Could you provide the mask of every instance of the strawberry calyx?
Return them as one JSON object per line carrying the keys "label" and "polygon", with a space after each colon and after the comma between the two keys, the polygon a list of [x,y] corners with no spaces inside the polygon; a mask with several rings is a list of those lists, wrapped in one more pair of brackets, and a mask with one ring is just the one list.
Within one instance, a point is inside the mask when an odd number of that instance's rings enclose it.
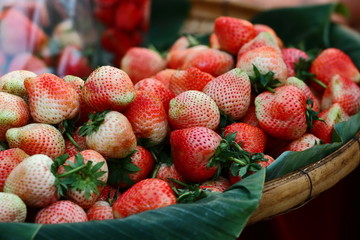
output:
{"label": "strawberry calyx", "polygon": [[187,34],[186,37],[189,43],[189,47],[187,48],[189,48],[200,45],[201,44],[199,40],[195,37],[189,34]]}
{"label": "strawberry calyx", "polygon": [[230,117],[230,116],[226,114],[222,111],[220,111],[220,121],[219,125],[220,129],[222,129],[226,127],[226,126],[231,124],[236,122]]}
{"label": "strawberry calyx", "polygon": [[274,78],[275,73],[271,71],[270,71],[265,74],[261,74],[257,67],[253,64],[253,69],[255,76],[249,76],[253,91],[257,92],[255,93],[260,93],[265,91],[269,91],[273,93],[275,92],[274,88],[276,88],[281,82],[277,79]]}
{"label": "strawberry calyx", "polygon": [[102,123],[104,122],[106,114],[112,110],[106,110],[102,112],[97,112],[93,114],[94,113],[89,113],[89,117],[90,121],[86,122],[79,130],[78,134],[81,136],[85,136],[97,131]]}
{"label": "strawberry calyx", "polygon": [[319,112],[314,111],[313,108],[313,102],[309,97],[306,101],[306,118],[307,124],[310,129],[313,128],[313,121],[318,120],[324,122],[324,119],[318,117]]}
{"label": "strawberry calyx", "polygon": [[72,137],[76,129],[76,120],[72,120],[68,119],[62,122],[59,127],[62,134],[66,134],[65,135],[71,142],[79,151],[83,151],[83,150],[73,138],[74,137]]}
{"label": "strawberry calyx", "polygon": [[202,188],[201,189],[199,184],[187,184],[178,180],[170,178],[169,180],[170,180],[184,187],[185,188],[176,188],[174,187],[172,188],[175,193],[177,197],[177,203],[192,203],[204,198],[212,194],[214,194],[215,193],[211,191],[208,189]]}
{"label": "strawberry calyx", "polygon": [[309,70],[311,66],[313,59],[309,59],[307,60],[303,58],[299,58],[299,61],[294,63],[295,75],[295,77],[304,81],[305,82],[313,81],[319,85],[324,88],[328,88],[327,87],[321,80],[317,79],[315,74],[311,73]]}
{"label": "strawberry calyx", "polygon": [[[66,160],[68,159],[68,154],[62,155],[55,159],[51,167],[51,171],[54,175],[56,177],[55,184],[58,190],[58,193],[60,196],[64,196],[66,191],[70,189],[74,189],[80,191],[84,191],[85,195],[87,199],[89,198],[91,193],[94,192],[98,194],[98,186],[103,186],[106,184],[102,181],[98,179],[105,174],[105,171],[100,171],[100,169],[104,164],[104,162],[100,162],[94,165],[92,161],[88,161],[87,163],[84,163],[84,159],[80,153],[75,155],[75,163]],[[61,174],[57,172],[60,166],[64,168],[66,172]],[[65,165],[66,162],[69,165]]]}

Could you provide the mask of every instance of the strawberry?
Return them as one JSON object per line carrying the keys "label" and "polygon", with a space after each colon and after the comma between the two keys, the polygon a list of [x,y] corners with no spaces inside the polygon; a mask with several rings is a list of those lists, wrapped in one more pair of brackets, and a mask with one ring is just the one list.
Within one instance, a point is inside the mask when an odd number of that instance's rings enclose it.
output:
{"label": "strawberry", "polygon": [[218,178],[214,180],[210,180],[204,181],[204,182],[200,184],[199,188],[201,189],[205,189],[209,190],[213,192],[222,192],[227,189],[231,185],[229,180],[228,179],[221,176],[218,177]]}
{"label": "strawberry", "polygon": [[312,147],[316,145],[321,143],[321,141],[319,138],[314,135],[310,133],[305,133],[304,135],[299,138],[292,141],[289,144],[285,149],[284,151],[303,151]]}
{"label": "strawberry", "polygon": [[329,83],[322,97],[321,104],[321,109],[324,110],[328,109],[331,105],[335,103],[339,103],[345,112],[350,116],[355,114],[360,111],[360,87],[355,83],[349,79],[345,78],[340,75],[335,75]]}
{"label": "strawberry", "polygon": [[236,54],[243,45],[248,42],[256,36],[256,32],[255,32],[253,24],[246,20],[232,17],[221,16],[215,19],[214,26],[214,32],[218,39],[221,49],[227,51],[232,54]]}
{"label": "strawberry", "polygon": [[269,135],[286,140],[293,140],[298,138],[306,132],[308,126],[306,116],[306,97],[302,90],[296,87],[290,85],[276,88],[274,93],[267,91],[260,94],[255,98],[256,115],[259,121],[261,128]]}
{"label": "strawberry", "polygon": [[[334,75],[338,74],[342,77],[347,78],[356,83],[360,83],[360,74],[358,70],[349,56],[339,49],[333,48],[327,48],[322,51],[313,61],[310,68],[311,73],[315,74],[316,78],[326,85],[328,85]],[[319,88],[319,86],[315,83],[311,82],[315,89],[319,91],[319,92],[323,92],[323,88]]]}
{"label": "strawberry", "polygon": [[27,214],[27,209],[25,204],[17,195],[10,193],[8,193],[0,192],[0,222],[25,222],[25,221]]}
{"label": "strawberry", "polygon": [[53,163],[52,159],[45,155],[40,154],[36,154],[25,159],[15,167],[6,180],[4,188],[4,192],[12,193],[17,195],[24,201],[27,206],[32,207],[44,207],[48,205],[57,201],[59,197],[55,184],[56,178],[51,171],[51,167]]}
{"label": "strawberry", "polygon": [[162,103],[159,97],[155,93],[146,91],[137,91],[137,95],[135,101],[129,105],[127,109],[125,109],[123,113],[128,120],[131,124],[134,133],[137,139],[141,139],[147,141],[148,146],[156,145],[164,141],[165,138],[168,134],[168,129],[169,131],[167,116]]}
{"label": "strawberry", "polygon": [[247,112],[246,113],[240,120],[242,122],[256,127],[260,127],[260,126],[259,122],[256,116],[254,101],[253,100],[250,104],[250,105]]}
{"label": "strawberry", "polygon": [[175,93],[164,85],[161,81],[154,78],[146,78],[142,80],[141,80],[134,85],[135,89],[138,90],[145,91],[149,91],[154,93],[159,97],[162,102],[165,111],[167,114],[169,107],[169,103],[172,98],[175,97]]}
{"label": "strawberry", "polygon": [[67,200],[62,200],[54,203],[42,209],[36,214],[35,223],[42,224],[48,224],[65,223],[84,222],[88,221],[86,213],[82,208],[75,203]]}
{"label": "strawberry", "polygon": [[235,68],[219,76],[211,81],[204,87],[203,92],[214,100],[221,112],[227,115],[234,120],[238,120],[245,115],[247,111],[250,104],[251,85],[250,80],[246,73],[239,69],[240,68]]}
{"label": "strawberry", "polygon": [[123,71],[117,68],[109,66],[102,66],[93,71],[87,79],[82,89],[83,93],[82,97],[88,106],[95,110],[101,112],[110,109],[117,111],[121,111],[127,107],[130,103],[134,101],[136,95],[134,87],[128,75]]}
{"label": "strawberry", "polygon": [[209,47],[205,45],[196,45],[198,46],[194,46],[184,49],[176,49],[168,52],[166,60],[167,62],[167,67],[171,69],[178,69],[183,68],[184,63],[185,63],[195,55],[201,51],[209,49]]}
{"label": "strawberry", "polygon": [[133,154],[131,154],[125,158],[121,159],[108,159],[110,174],[108,183],[112,185],[123,187],[129,187],[134,184],[148,177],[150,173],[154,170],[155,161],[150,151],[143,147],[138,145],[135,150]]}
{"label": "strawberry", "polygon": [[41,28],[34,23],[21,12],[14,8],[10,8],[3,13],[0,26],[0,30],[1,48],[6,54],[13,55],[20,53],[27,52],[32,52],[37,53],[47,42],[47,36]]}
{"label": "strawberry", "polygon": [[78,132],[79,132],[80,128],[78,128],[73,134],[69,136],[67,134],[67,138],[65,138],[65,149],[64,154],[68,154],[69,157],[75,156],[75,155],[83,150],[89,149],[86,143],[86,140],[84,136],[80,136]]}
{"label": "strawberry", "polygon": [[8,69],[9,73],[10,72],[18,70],[24,70],[31,71],[37,74],[39,74],[48,73],[50,70],[46,65],[45,61],[36,56],[29,52],[26,52],[18,54],[13,58],[9,64]]}
{"label": "strawberry", "polygon": [[69,18],[66,19],[60,22],[55,25],[52,34],[52,38],[51,40],[55,42],[59,45],[60,48],[66,48],[66,46],[70,46],[75,47],[79,49],[82,49],[84,44],[82,39],[79,33],[76,29],[73,19]]}
{"label": "strawberry", "polygon": [[168,51],[169,52],[175,51],[178,50],[184,50],[192,46],[191,45],[191,44],[188,37],[184,36],[182,36],[178,38],[171,46]]}
{"label": "strawberry", "polygon": [[3,74],[0,78],[0,91],[5,92],[16,95],[23,98],[26,101],[28,101],[28,94],[25,88],[24,84],[24,80],[29,77],[35,77],[36,75],[35,73],[30,71],[24,70],[17,70],[15,71],[9,72],[4,75]]}
{"label": "strawberry", "polygon": [[242,70],[250,76],[248,77],[255,77],[256,73],[254,70],[254,65],[261,74],[266,74],[270,71],[274,73],[274,78],[280,81],[280,82],[284,82],[287,77],[287,69],[281,55],[274,48],[267,46],[256,48],[248,51],[243,54],[238,58],[236,66]]}
{"label": "strawberry", "polygon": [[65,142],[63,137],[59,130],[53,126],[48,124],[33,123],[17,128],[13,128],[9,129],[6,133],[6,138],[8,143],[11,148],[19,148],[26,152],[26,153],[30,155],[39,154],[44,154],[54,159],[64,153],[65,149]]}
{"label": "strawberry", "polygon": [[225,136],[231,133],[236,133],[235,140],[242,148],[242,149],[251,153],[264,153],[267,138],[265,133],[261,128],[255,127],[245,123],[234,123],[229,125],[224,128],[224,134]]}
{"label": "strawberry", "polygon": [[94,150],[98,152],[106,158],[121,158],[125,157],[134,151],[137,145],[136,138],[129,121],[123,114],[116,111],[106,111],[102,113],[91,114],[90,121],[85,124],[81,128],[79,132],[80,136],[85,136],[86,142],[89,148]]}
{"label": "strawberry", "polygon": [[141,181],[137,183],[121,195],[119,199],[113,204],[113,210],[115,218],[124,218],[128,216],[146,211],[160,208],[168,206],[176,203],[176,197],[173,191],[168,183],[160,179],[153,178],[149,178]]}
{"label": "strawberry", "polygon": [[234,60],[232,56],[226,52],[215,49],[207,48],[208,49],[201,50],[196,52],[189,57],[186,58],[183,65],[182,64],[181,69],[186,69],[190,67],[195,67],[204,72],[206,72],[216,77],[230,70],[234,67]]}
{"label": "strawberry", "polygon": [[185,180],[182,175],[180,175],[176,169],[174,164],[173,163],[169,164],[165,163],[161,163],[156,169],[155,178],[161,179],[169,183],[171,187],[181,188],[183,187],[179,184],[171,180],[172,179],[174,179],[180,182],[185,182]]}
{"label": "strawberry", "polygon": [[5,181],[8,176],[13,169],[21,162],[26,158],[30,156],[27,154],[22,150],[18,148],[11,148],[13,149],[9,149],[1,151],[0,152],[0,192],[2,192],[4,187]]}
{"label": "strawberry", "polygon": [[220,50],[221,47],[217,36],[215,33],[211,33],[209,39],[209,44],[211,48]]}
{"label": "strawberry", "polygon": [[0,141],[4,141],[6,137],[6,130],[17,127],[21,127],[29,123],[31,118],[30,113],[28,106],[24,100],[20,97],[9,93],[4,92],[0,92]]}
{"label": "strawberry", "polygon": [[199,69],[195,67],[190,67],[185,70],[179,70],[172,74],[169,84],[169,88],[175,95],[179,95],[179,94],[188,90],[195,90],[202,91],[206,84],[215,78],[211,74],[204,72]]}
{"label": "strawberry", "polygon": [[178,129],[190,127],[206,127],[215,130],[218,126],[220,122],[220,113],[218,108],[214,100],[210,97],[204,93],[199,91],[194,90],[190,90],[182,93],[177,96],[170,101],[170,106],[168,116],[170,124],[173,129]]}
{"label": "strawberry", "polygon": [[160,55],[160,54],[150,49],[138,47],[133,47],[128,50],[124,56],[121,61],[120,68],[127,73],[134,84],[141,80],[145,78],[151,77],[160,71],[165,69],[166,63],[164,59]]}
{"label": "strawberry", "polygon": [[244,53],[248,51],[259,47],[268,46],[274,48],[280,55],[281,53],[281,51],[275,36],[269,32],[265,31],[260,33],[257,36],[245,44],[240,48],[237,54],[237,58],[239,59]]}
{"label": "strawberry", "polygon": [[80,109],[80,98],[76,91],[67,83],[62,79],[50,73],[45,73],[33,78],[26,78],[24,81],[24,85],[29,95],[29,106],[31,115],[35,121],[40,123],[57,124],[67,119],[74,118],[78,113]]}
{"label": "strawberry", "polygon": [[[108,184],[102,188],[102,189],[99,196],[98,195],[97,201],[104,201],[110,203],[111,206],[118,198],[119,198],[121,194],[118,190],[117,188],[112,187]],[[111,176],[110,175],[108,181],[110,181]],[[107,163],[110,165],[110,162]]]}
{"label": "strawberry", "polygon": [[256,33],[256,35],[260,34],[262,32],[268,32],[275,36],[276,39],[279,47],[282,48],[284,47],[284,43],[283,42],[278,36],[274,30],[274,29],[267,25],[263,24],[254,24],[254,29]]}
{"label": "strawberry", "polygon": [[335,103],[330,106],[330,107],[323,111],[319,113],[318,117],[322,119],[325,121],[315,120],[313,123],[313,128],[310,130],[312,134],[319,138],[324,142],[322,143],[331,143],[332,141],[332,137],[335,123],[336,124],[345,121],[349,119],[349,115],[347,114],[339,103]]}
{"label": "strawberry", "polygon": [[301,59],[305,60],[309,60],[309,56],[303,51],[299,49],[295,48],[283,48],[281,51],[282,57],[286,65],[288,74],[288,75],[286,76],[291,77],[296,75],[296,65],[300,63]]}
{"label": "strawberry", "polygon": [[86,213],[89,221],[98,220],[114,219],[114,216],[112,208],[108,202],[104,201],[98,201],[88,209]]}
{"label": "strawberry", "polygon": [[105,159],[102,155],[97,152],[93,150],[84,150],[78,154],[67,159],[64,165],[60,166],[57,173],[59,175],[71,170],[66,168],[74,165],[78,163],[81,157],[81,164],[91,167],[91,165],[94,166],[91,171],[87,175],[85,171],[80,173],[81,178],[72,185],[71,188],[66,191],[66,197],[80,206],[85,209],[89,208],[96,202],[102,188],[107,181],[108,177],[108,168],[107,163]]}
{"label": "strawberry", "polygon": [[116,28],[128,30],[133,30],[137,28],[141,23],[142,17],[142,13],[137,5],[132,1],[119,1],[119,3],[116,7],[115,18],[115,24]]}
{"label": "strawberry", "polygon": [[156,79],[162,82],[165,87],[168,88],[169,88],[169,86],[170,80],[172,76],[177,70],[168,68],[165,69],[160,71],[153,77]]}

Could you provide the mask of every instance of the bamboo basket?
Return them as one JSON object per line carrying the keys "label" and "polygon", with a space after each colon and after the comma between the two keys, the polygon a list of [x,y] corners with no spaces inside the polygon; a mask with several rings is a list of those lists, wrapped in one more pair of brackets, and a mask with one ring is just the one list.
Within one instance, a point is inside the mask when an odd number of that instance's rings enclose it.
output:
{"label": "bamboo basket", "polygon": [[[309,201],[333,186],[349,174],[360,165],[360,131],[355,136],[336,151],[324,158],[299,170],[292,172],[282,177],[266,182],[264,188],[262,197],[259,206],[248,221],[248,225],[285,213],[302,206]],[[240,0],[191,0],[191,7],[189,15],[180,32],[191,34],[207,34],[213,32],[213,24],[215,19],[220,16],[231,16],[246,19],[250,19],[258,13],[273,7],[284,7],[288,5],[275,5],[277,1],[272,4],[257,0],[252,1]],[[298,1],[294,0],[287,3],[298,4],[302,4],[301,0]]]}

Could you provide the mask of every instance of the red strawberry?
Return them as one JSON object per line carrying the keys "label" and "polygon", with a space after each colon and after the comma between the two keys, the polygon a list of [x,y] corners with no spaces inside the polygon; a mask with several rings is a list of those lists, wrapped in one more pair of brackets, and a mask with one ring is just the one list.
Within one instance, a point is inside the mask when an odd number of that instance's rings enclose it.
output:
{"label": "red strawberry", "polygon": [[199,187],[201,189],[207,189],[213,192],[222,192],[227,189],[231,185],[229,180],[226,178],[219,176],[217,179],[213,180],[208,180],[202,183],[201,184]]}
{"label": "red strawberry", "polygon": [[131,124],[132,128],[137,139],[141,139],[146,140],[150,147],[151,146],[156,145],[164,141],[165,138],[168,134],[169,127],[166,113],[163,105],[159,97],[154,93],[146,91],[137,91],[137,95],[135,101],[129,105],[127,109],[125,109],[124,114]]}
{"label": "red strawberry", "polygon": [[6,133],[6,138],[8,143],[11,148],[19,148],[26,152],[26,153],[30,155],[39,154],[44,154],[54,159],[55,158],[63,154],[65,150],[65,142],[63,137],[59,130],[53,126],[48,124],[33,123],[17,128],[13,128],[9,129]]}
{"label": "red strawberry", "polygon": [[171,69],[176,69],[183,68],[184,63],[188,61],[188,59],[190,59],[195,55],[200,52],[204,50],[206,50],[210,47],[203,45],[199,45],[184,49],[176,49],[168,52],[167,57],[167,67]]}
{"label": "red strawberry", "polygon": [[67,119],[73,118],[79,113],[80,107],[80,97],[72,87],[62,79],[52,74],[46,73],[33,78],[26,78],[24,82],[25,87],[29,95],[29,106],[31,115],[36,122],[52,124],[57,124]]}
{"label": "red strawberry", "polygon": [[245,123],[234,123],[229,125],[224,128],[224,134],[225,136],[231,133],[236,133],[235,139],[236,143],[240,144],[241,148],[251,153],[263,153],[265,149],[266,141],[266,135],[262,129],[257,127],[252,126]]}
{"label": "red strawberry", "polygon": [[193,90],[189,90],[182,93],[177,96],[170,101],[170,106],[168,116],[169,121],[172,129],[178,129],[192,127],[206,127],[215,130],[218,126],[220,122],[220,113],[218,108],[214,100],[203,92]]}
{"label": "red strawberry", "polygon": [[244,53],[248,51],[259,47],[268,46],[274,48],[280,55],[281,53],[281,51],[277,41],[274,35],[268,32],[265,31],[260,33],[257,36],[245,44],[240,48],[237,54],[237,58],[239,59]]}
{"label": "red strawberry", "polygon": [[[101,5],[99,4],[98,3],[94,10],[94,14],[97,20],[107,27],[111,27],[115,25],[115,20],[114,22],[116,9],[114,6],[109,5],[103,5],[101,2]],[[98,2],[100,2],[99,0]],[[117,0],[116,1],[117,3]]]}
{"label": "red strawberry", "polygon": [[282,57],[287,67],[288,77],[291,77],[296,75],[295,66],[297,64],[299,64],[300,59],[308,60],[309,58],[307,54],[303,51],[299,49],[295,48],[285,48],[281,50]]}
{"label": "red strawberry", "polygon": [[10,72],[18,70],[24,70],[31,71],[37,74],[40,74],[47,73],[51,70],[46,66],[46,64],[43,60],[29,52],[25,52],[17,55],[13,58],[9,64],[8,69],[9,73]]}
{"label": "red strawberry", "polygon": [[204,88],[203,91],[206,95],[210,96],[215,102],[221,111],[232,119],[237,120],[244,116],[248,109],[250,102],[251,89],[251,85],[250,80],[246,73],[242,72],[238,67],[223,74],[209,82]]}
{"label": "red strawberry", "polygon": [[55,184],[56,178],[51,171],[51,167],[53,163],[52,159],[45,155],[40,154],[36,154],[32,156],[25,159],[15,167],[6,180],[4,188],[4,192],[12,193],[17,195],[24,201],[27,206],[32,207],[44,207],[48,205],[57,201],[59,197]]}
{"label": "red strawberry", "polygon": [[[81,173],[83,177],[72,188],[67,190],[65,194],[67,198],[77,204],[81,207],[85,209],[89,208],[96,202],[99,195],[108,178],[108,168],[107,163],[105,159],[102,155],[97,152],[93,150],[85,150],[76,155],[71,157],[67,159],[63,166],[60,166],[57,173],[60,175],[68,171],[66,167],[79,161],[78,157],[82,158],[83,164],[87,165],[91,162],[92,166],[98,165],[100,167],[95,167],[96,171],[89,174]],[[96,185],[90,185],[90,182],[103,182]],[[86,187],[84,190],[81,185],[85,185]]]}
{"label": "red strawberry", "polygon": [[216,77],[230,70],[234,67],[234,60],[232,56],[226,52],[215,49],[208,48],[200,51],[198,51],[186,59],[180,69],[186,69],[190,67],[195,67],[204,72],[206,72]]}
{"label": "red strawberry", "polygon": [[115,24],[116,28],[128,30],[135,30],[141,23],[142,17],[142,13],[138,6],[132,1],[119,1],[119,3],[116,7],[115,18]]}
{"label": "red strawberry", "polygon": [[217,171],[217,167],[209,167],[207,166],[210,159],[214,154],[222,139],[218,134],[209,128],[201,127],[190,127],[171,132],[170,139],[172,155],[175,167],[180,174],[187,180],[194,182],[202,182],[209,179],[215,175]]}
{"label": "red strawberry", "polygon": [[162,70],[155,75],[154,78],[162,82],[165,87],[168,88],[169,88],[169,85],[171,77],[177,70],[173,69],[171,69],[167,68],[167,69]]}
{"label": "red strawberry", "polygon": [[98,201],[92,206],[87,211],[87,217],[89,221],[98,220],[114,219],[113,211],[112,208],[108,202],[104,201]]}
{"label": "red strawberry", "polygon": [[[340,50],[335,48],[327,48],[320,53],[314,60],[311,65],[310,72],[315,74],[316,78],[326,85],[330,82],[334,75],[338,74],[342,77],[347,78],[356,83],[360,83],[360,74],[358,70],[349,56]],[[319,88],[319,86],[312,81],[313,86],[316,87],[316,90],[323,90],[323,88]]]}
{"label": "red strawberry", "polygon": [[172,179],[174,179],[181,182],[185,182],[185,180],[182,175],[180,175],[176,169],[174,164],[161,163],[158,167],[155,177],[156,178],[161,179],[169,183],[171,187],[182,188],[183,186],[171,180]]}
{"label": "red strawberry", "polygon": [[311,133],[322,140],[325,143],[331,143],[332,141],[332,136],[335,124],[348,120],[349,118],[348,114],[346,113],[339,103],[334,103],[327,109],[319,113],[318,117],[324,120],[325,121],[315,120],[313,123],[313,128],[311,128]]}
{"label": "red strawberry", "polygon": [[35,219],[35,223],[42,224],[48,224],[65,223],[84,222],[88,221],[86,213],[82,208],[73,202],[66,200],[62,200],[54,203],[40,210],[37,214]]}
{"label": "red strawberry", "polygon": [[259,121],[261,128],[269,135],[286,140],[293,140],[298,138],[304,134],[308,128],[306,117],[306,97],[302,90],[296,87],[290,85],[288,86],[279,87],[275,89],[275,93],[271,93],[270,91],[264,92],[258,95],[255,99],[256,115]]}
{"label": "red strawberry", "polygon": [[160,55],[160,54],[150,49],[138,47],[133,47],[128,50],[124,56],[121,61],[121,69],[127,73],[134,84],[141,80],[145,78],[151,77],[157,73],[165,68],[166,64],[164,59]]}
{"label": "red strawberry", "polygon": [[91,120],[84,125],[79,132],[80,136],[86,135],[85,139],[87,144],[89,148],[94,150],[98,152],[106,158],[121,158],[125,157],[134,151],[137,145],[136,138],[129,121],[124,115],[116,111],[106,111],[102,113],[96,113],[90,117]]}
{"label": "red strawberry", "polygon": [[137,183],[121,195],[119,199],[113,204],[113,210],[115,218],[124,218],[128,216],[146,211],[160,208],[168,206],[176,203],[176,198],[175,194],[172,189],[168,183],[160,179],[153,178],[149,178],[141,181]]}
{"label": "red strawberry", "polygon": [[21,162],[26,158],[30,156],[24,152],[24,151],[18,148],[11,148],[11,149],[0,151],[0,192],[2,192],[4,187],[5,181],[8,176],[13,169]]}
{"label": "red strawberry", "polygon": [[241,120],[240,118],[241,122],[257,127],[261,127],[260,126],[259,122],[256,116],[255,107],[255,106],[252,101],[252,103],[249,107],[248,110]]}
{"label": "red strawberry", "polygon": [[206,84],[215,78],[210,74],[202,71],[195,67],[191,67],[184,70],[179,70],[172,74],[169,84],[169,88],[175,95],[179,95],[179,94],[188,90],[195,90],[202,91]]}
{"label": "red strawberry", "polygon": [[217,36],[215,33],[211,33],[213,34],[210,34],[209,40],[209,44],[211,48],[218,49],[219,51],[221,47]]}
{"label": "red strawberry", "polygon": [[16,95],[23,98],[26,101],[28,101],[28,94],[25,88],[24,83],[25,78],[31,77],[35,77],[37,75],[36,74],[30,71],[24,70],[17,70],[15,71],[9,72],[6,74],[1,76],[0,79],[0,91],[5,92]]}
{"label": "red strawberry", "polygon": [[9,129],[23,126],[29,123],[31,117],[30,112],[28,106],[24,100],[20,97],[9,93],[4,92],[0,92],[0,141],[4,141],[6,137],[6,131]]}
{"label": "red strawberry", "polygon": [[167,114],[169,107],[169,103],[171,99],[175,97],[175,95],[173,91],[172,91],[164,85],[161,81],[154,78],[146,78],[142,80],[141,80],[134,85],[136,86],[134,86],[136,90],[147,91],[155,93],[160,99],[162,102],[165,111]]}
{"label": "red strawberry", "polygon": [[222,50],[227,51],[232,54],[236,54],[243,45],[248,42],[256,36],[256,32],[255,32],[253,24],[246,20],[232,17],[221,16],[216,19],[214,25],[214,32],[217,37]]}
{"label": "red strawberry", "polygon": [[87,79],[82,89],[83,93],[82,97],[87,104],[92,108],[97,111],[104,111],[110,109],[117,111],[121,111],[127,107],[130,103],[134,101],[136,95],[134,87],[128,75],[123,71],[117,68],[109,66],[102,66],[93,71]]}
{"label": "red strawberry", "polygon": [[304,135],[299,138],[295,140],[290,142],[288,146],[286,147],[284,151],[303,151],[312,147],[318,144],[320,144],[321,140],[317,137],[310,133],[305,133]]}
{"label": "red strawberry", "polygon": [[0,222],[25,222],[25,221],[27,214],[27,209],[25,204],[17,195],[10,193],[8,193],[0,192]]}
{"label": "red strawberry", "polygon": [[322,97],[321,106],[322,110],[328,109],[331,105],[335,103],[339,103],[345,112],[350,116],[355,114],[360,111],[360,88],[357,84],[350,80],[339,75],[335,75],[328,85]]}
{"label": "red strawberry", "polygon": [[256,75],[254,71],[254,64],[261,74],[266,74],[271,70],[274,74],[274,78],[279,80],[280,82],[284,82],[287,77],[287,69],[281,55],[273,48],[268,46],[264,46],[250,50],[244,53],[237,61],[236,67],[240,68],[242,70],[246,73],[251,77],[255,77]]}

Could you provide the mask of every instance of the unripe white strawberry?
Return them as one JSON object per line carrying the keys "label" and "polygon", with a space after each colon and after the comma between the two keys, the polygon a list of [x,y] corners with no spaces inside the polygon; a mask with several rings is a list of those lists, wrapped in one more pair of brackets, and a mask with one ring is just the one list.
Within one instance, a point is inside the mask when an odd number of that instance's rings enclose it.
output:
{"label": "unripe white strawberry", "polygon": [[0,222],[24,222],[27,215],[27,209],[25,204],[17,195],[10,193],[0,192]]}

